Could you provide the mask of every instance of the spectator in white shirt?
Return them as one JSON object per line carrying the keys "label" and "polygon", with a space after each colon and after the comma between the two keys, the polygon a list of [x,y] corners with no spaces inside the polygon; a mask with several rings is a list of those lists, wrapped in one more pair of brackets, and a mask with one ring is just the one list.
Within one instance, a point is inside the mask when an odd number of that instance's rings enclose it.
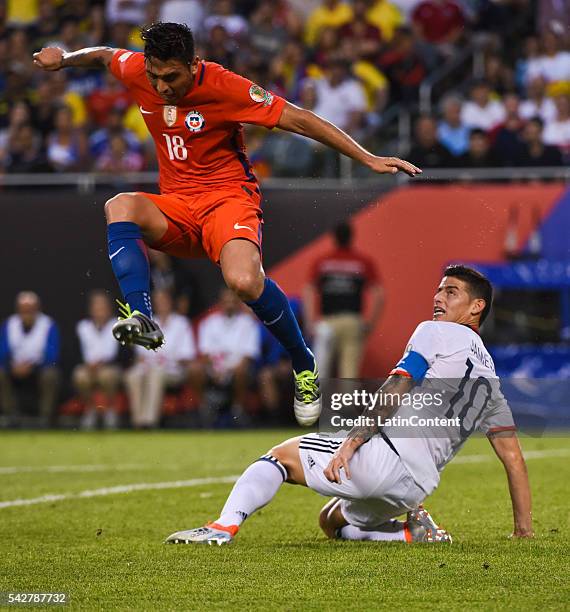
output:
{"label": "spectator in white shirt", "polygon": [[165,390],[169,387],[179,387],[188,379],[191,362],[196,356],[196,351],[193,332],[189,320],[185,317],[173,312],[173,301],[171,295],[165,291],[159,290],[154,292],[152,297],[155,313],[155,318],[164,332],[171,340],[157,351],[149,351],[139,346],[135,347],[136,363],[127,373],[126,382],[130,405],[132,425],[136,428],[153,428],[159,424],[161,408]]}
{"label": "spectator in white shirt", "polygon": [[[118,423],[117,405],[117,394],[121,381],[121,370],[117,362],[119,354],[119,345],[113,336],[112,330],[115,320],[112,315],[112,306],[108,294],[101,290],[90,293],[88,304],[88,318],[81,320],[76,327],[83,362],[74,369],[72,376],[73,384],[85,408],[81,424],[84,429],[93,429],[97,424],[98,418],[101,412],[105,428],[115,429]],[[100,397],[100,405],[96,404]]]}
{"label": "spectator in white shirt", "polygon": [[541,118],[544,123],[550,122],[556,120],[556,108],[553,100],[545,95],[546,87],[546,80],[541,76],[537,76],[529,81],[527,89],[527,99],[521,102],[519,110],[521,118],[528,120],[537,116]]}
{"label": "spectator in white shirt", "polygon": [[164,22],[183,23],[190,27],[196,35],[199,35],[204,19],[207,16],[206,3],[200,0],[165,0],[160,8],[159,19]]}
{"label": "spectator in white shirt", "polygon": [[317,100],[314,112],[321,117],[332,122],[346,132],[353,134],[362,124],[367,107],[365,91],[361,84],[355,79],[350,76],[349,67],[346,61],[340,58],[332,58],[325,72],[325,77],[315,81],[315,87]]}
{"label": "spectator in white shirt", "polygon": [[552,31],[548,31],[542,36],[541,40],[542,54],[537,58],[529,61],[528,66],[527,77],[529,81],[537,77],[543,77],[548,84],[558,82],[570,82],[570,52],[561,50],[561,42],[558,36]]}
{"label": "spectator in white shirt", "polygon": [[232,386],[232,412],[235,417],[240,417],[243,412],[245,395],[252,379],[253,362],[259,357],[261,346],[260,330],[257,321],[243,310],[243,304],[231,290],[224,288],[220,293],[219,311],[209,315],[201,322],[198,332],[199,351],[202,357],[203,371],[202,386],[209,380],[220,386]]}
{"label": "spectator in white shirt", "polygon": [[106,18],[109,23],[114,24],[119,22],[134,25],[141,25],[145,17],[145,10],[148,0],[107,0],[106,5]]}
{"label": "spectator in white shirt", "polygon": [[32,291],[22,291],[16,297],[16,312],[0,326],[0,415],[3,411],[17,424],[23,404],[23,399],[33,393],[33,410],[38,406],[41,425],[51,425],[55,416],[55,408],[60,378],[57,364],[59,360],[60,340],[58,328],[54,320],[42,312],[39,296]]}
{"label": "spectator in white shirt", "polygon": [[[319,116],[333,123],[359,141],[364,134],[358,133],[363,129],[367,105],[366,96],[363,86],[349,74],[349,65],[344,58],[331,56],[328,62],[324,77],[314,81],[316,98],[316,104],[313,110]],[[325,177],[334,177],[339,175],[339,153],[317,143],[315,150],[319,151],[319,155],[322,159],[321,175]]]}
{"label": "spectator in white shirt", "polygon": [[464,125],[471,129],[480,129],[488,132],[505,120],[505,110],[501,101],[491,99],[491,90],[489,84],[485,81],[478,81],[472,85],[470,93],[470,99],[463,104],[461,112],[461,120]]}
{"label": "spectator in white shirt", "polygon": [[234,39],[238,39],[242,38],[247,34],[249,26],[247,20],[242,16],[236,13],[232,0],[217,0],[210,16],[206,17],[204,24],[206,31],[209,32],[216,26],[220,26]]}
{"label": "spectator in white shirt", "polygon": [[557,146],[560,150],[566,163],[570,154],[570,96],[564,95],[559,95],[554,100],[557,112],[555,120],[546,124],[543,134],[543,140],[545,144]]}

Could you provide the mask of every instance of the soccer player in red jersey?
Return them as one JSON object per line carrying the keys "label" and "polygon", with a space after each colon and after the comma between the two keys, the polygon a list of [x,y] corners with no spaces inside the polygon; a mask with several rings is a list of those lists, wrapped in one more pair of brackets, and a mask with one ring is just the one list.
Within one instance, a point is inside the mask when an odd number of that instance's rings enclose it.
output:
{"label": "soccer player in red jersey", "polygon": [[220,266],[225,282],[253,311],[290,353],[295,377],[295,414],[300,424],[309,426],[319,418],[321,402],[317,367],[313,356],[306,344],[284,293],[274,282],[265,277],[260,257],[262,216],[260,189],[245,152],[242,123],[276,127],[315,139],[364,164],[376,172],[393,174],[401,170],[412,176],[420,172],[413,164],[393,157],[378,157],[365,150],[344,132],[309,111],[297,107],[248,80],[214,63],[196,57],[192,32],[186,25],[173,23],[156,23],[143,29],[144,53],[105,47],[88,48],[69,53],[55,47],[45,48],[34,54],[34,64],[46,70],[58,70],[65,67],[106,67],[125,85],[136,101],[157,148],[160,195],[140,192],[118,194],[107,202],[105,208],[108,225],[109,258],[126,302],[123,319],[116,324],[113,333],[120,342],[138,344],[152,350],[160,347],[165,338],[152,316],[148,259],[145,244],[177,257],[206,256]]}

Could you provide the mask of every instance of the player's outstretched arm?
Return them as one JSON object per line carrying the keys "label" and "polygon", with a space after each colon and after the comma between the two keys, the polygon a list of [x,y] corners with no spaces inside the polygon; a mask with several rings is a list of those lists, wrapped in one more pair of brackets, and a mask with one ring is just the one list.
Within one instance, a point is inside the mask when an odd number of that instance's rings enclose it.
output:
{"label": "player's outstretched arm", "polygon": [[371,410],[366,409],[364,414],[367,418],[367,424],[352,428],[346,438],[334,454],[324,472],[325,477],[331,482],[341,483],[340,469],[343,469],[347,479],[351,479],[349,463],[357,449],[369,440],[380,431],[383,422],[395,414],[398,408],[402,396],[408,393],[415,385],[413,378],[397,375],[391,375],[378,391],[384,398]]}
{"label": "player's outstretched arm", "polygon": [[81,49],[73,52],[66,52],[62,49],[58,47],[47,47],[38,52],[33,55],[35,65],[47,71],[55,71],[67,67],[94,68],[99,68],[108,67],[116,50],[109,47],[93,47]]}
{"label": "player's outstretched arm", "polygon": [[382,157],[374,155],[361,146],[347,134],[333,124],[323,119],[309,110],[302,109],[290,103],[286,103],[277,126],[281,129],[299,134],[316,140],[363,164],[375,172],[393,174],[402,171],[411,176],[421,173],[421,169],[409,162],[395,157]]}
{"label": "player's outstretched arm", "polygon": [[514,530],[511,536],[519,538],[533,538],[534,534],[532,527],[531,494],[526,464],[515,432],[509,431],[489,435],[489,440],[495,452],[505,467],[509,486],[509,490],[512,503],[514,520]]}

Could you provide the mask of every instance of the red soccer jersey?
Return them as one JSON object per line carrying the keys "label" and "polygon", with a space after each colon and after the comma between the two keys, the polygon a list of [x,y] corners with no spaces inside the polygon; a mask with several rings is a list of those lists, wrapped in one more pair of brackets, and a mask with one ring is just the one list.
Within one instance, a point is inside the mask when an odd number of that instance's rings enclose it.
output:
{"label": "red soccer jersey", "polygon": [[200,64],[193,87],[176,106],[166,105],[150,84],[146,74],[144,54],[120,49],[114,55],[110,65],[111,72],[124,83],[137,103],[155,143],[159,165],[159,185],[161,193],[182,193],[224,184],[256,180],[245,151],[242,123],[251,123],[273,129],[278,122],[286,101],[266,91],[259,86],[215,63],[204,61]]}
{"label": "red soccer jersey", "polygon": [[427,0],[417,5],[412,15],[412,20],[419,23],[422,27],[424,35],[427,41],[436,44],[442,42],[454,29],[464,27],[464,17],[461,9],[458,4],[452,0],[446,0],[437,3]]}

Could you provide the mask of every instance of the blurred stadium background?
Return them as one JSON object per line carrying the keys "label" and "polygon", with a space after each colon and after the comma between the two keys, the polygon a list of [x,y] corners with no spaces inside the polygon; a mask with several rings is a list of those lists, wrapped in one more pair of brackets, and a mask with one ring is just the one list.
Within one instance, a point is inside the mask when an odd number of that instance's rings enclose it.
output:
{"label": "blurred stadium background", "polygon": [[[59,330],[49,358],[59,374],[52,380],[53,407],[41,414],[36,388],[20,389],[17,410],[4,392],[0,398],[0,426],[96,427],[90,407],[102,416],[112,408],[117,416],[99,425],[130,427],[132,423],[125,377],[137,358],[129,353],[109,359],[119,372],[119,384],[111,396],[81,394],[74,372],[83,359],[76,324],[87,315],[88,296],[103,289],[110,298],[120,297],[107,258],[103,205],[117,191],[155,190],[157,161],[139,111],[119,84],[106,73],[70,69],[46,74],[33,67],[32,52],[54,44],[69,50],[99,45],[141,50],[138,26],[158,20],[186,22],[195,30],[199,56],[220,63],[336,123],[377,154],[403,155],[425,170],[420,179],[380,178],[301,137],[247,126],[248,149],[265,196],[264,263],[269,274],[283,286],[303,319],[305,287],[312,281],[314,262],[333,248],[332,230],[346,220],[353,226],[355,248],[374,262],[383,289],[384,306],[380,319],[367,338],[360,376],[381,377],[400,355],[417,322],[430,318],[432,293],[446,264],[459,261],[473,264],[489,275],[497,290],[496,308],[483,333],[501,376],[564,380],[570,369],[570,193],[567,186],[570,151],[570,5],[552,0],[234,0],[74,0],[0,0],[0,206],[2,210],[2,281],[0,316],[3,321],[14,313],[16,295],[33,290]],[[231,381],[220,374],[204,388],[192,380],[192,362],[201,357],[193,353],[178,361],[179,375],[161,399],[156,426],[181,427],[287,424],[291,422],[291,391],[282,357],[260,331],[248,358],[248,375],[237,421]],[[207,261],[170,261],[152,254],[154,286],[172,293],[176,310],[191,322],[196,345],[201,349],[200,323],[216,306],[222,282],[219,271]],[[0,373],[10,374],[6,325],[0,343]],[[206,423],[200,407],[206,402],[218,412]],[[560,417],[560,406],[542,408],[542,418]]]}

